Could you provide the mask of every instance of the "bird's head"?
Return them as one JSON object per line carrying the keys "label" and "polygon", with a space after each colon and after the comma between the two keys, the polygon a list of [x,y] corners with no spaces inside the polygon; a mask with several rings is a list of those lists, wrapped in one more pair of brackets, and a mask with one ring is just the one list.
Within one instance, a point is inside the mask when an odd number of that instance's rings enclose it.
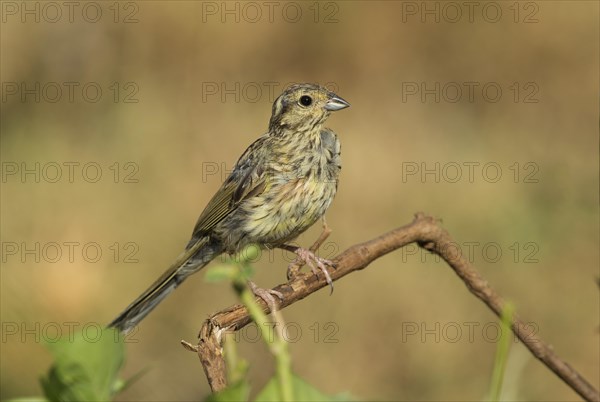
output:
{"label": "bird's head", "polygon": [[283,129],[298,131],[313,130],[323,124],[332,111],[340,110],[350,106],[348,102],[327,89],[315,84],[296,84],[287,88],[275,101],[273,105],[269,128],[271,132],[277,132]]}

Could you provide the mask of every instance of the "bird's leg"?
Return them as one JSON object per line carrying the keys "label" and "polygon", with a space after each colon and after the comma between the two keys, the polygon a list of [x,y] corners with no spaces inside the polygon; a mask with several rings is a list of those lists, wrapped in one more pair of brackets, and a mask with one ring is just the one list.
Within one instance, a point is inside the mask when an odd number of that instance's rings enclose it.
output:
{"label": "bird's leg", "polygon": [[[318,238],[309,249],[304,251],[309,251],[314,254],[320,247],[328,237],[332,231],[327,224],[325,217],[322,217],[322,232]],[[287,279],[290,280],[296,277],[299,274],[300,268],[308,262],[302,258],[298,258],[288,265],[287,274]],[[297,251],[298,247],[287,245],[283,245],[279,247],[297,254],[296,249]],[[331,267],[335,268],[335,264],[332,262],[327,260],[323,260],[326,264],[331,266]],[[314,267],[313,270],[314,273]]]}
{"label": "bird's leg", "polygon": [[269,307],[271,312],[276,311],[277,309],[277,304],[275,300],[275,297],[279,298],[282,302],[284,300],[284,296],[281,292],[271,289],[266,289],[258,287],[253,281],[247,280],[248,285],[255,296],[260,298],[265,301],[265,302]]}
{"label": "bird's leg", "polygon": [[288,266],[287,275],[288,281],[298,275],[301,267],[305,264],[309,265],[313,274],[318,275],[319,270],[323,273],[326,278],[327,282],[331,288],[331,292],[333,292],[333,282],[326,266],[327,265],[335,269],[335,264],[331,261],[317,256],[314,254],[331,233],[331,230],[328,226],[324,218],[323,219],[323,231],[317,240],[308,250],[300,247],[285,244],[278,247],[293,252],[299,256]]}
{"label": "bird's leg", "polygon": [[330,228],[327,224],[325,217],[323,215],[322,220],[322,231],[319,237],[313,244],[310,248],[310,249],[313,253],[317,251],[324,242],[329,236],[332,232]]}

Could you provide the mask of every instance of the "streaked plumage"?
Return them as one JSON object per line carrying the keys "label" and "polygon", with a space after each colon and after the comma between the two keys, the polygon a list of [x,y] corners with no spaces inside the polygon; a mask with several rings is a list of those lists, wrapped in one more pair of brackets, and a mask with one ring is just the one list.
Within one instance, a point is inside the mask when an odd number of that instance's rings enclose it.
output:
{"label": "streaked plumage", "polygon": [[268,132],[251,144],[239,159],[231,173],[200,215],[186,249],[160,278],[109,325],[126,332],[135,326],[167,295],[188,276],[198,271],[223,252],[235,253],[252,243],[269,248],[285,245],[307,229],[323,216],[335,196],[341,164],[340,155],[340,144],[335,133],[322,126],[331,112],[348,107],[348,103],[330,91],[313,84],[298,84],[288,88],[274,102]]}

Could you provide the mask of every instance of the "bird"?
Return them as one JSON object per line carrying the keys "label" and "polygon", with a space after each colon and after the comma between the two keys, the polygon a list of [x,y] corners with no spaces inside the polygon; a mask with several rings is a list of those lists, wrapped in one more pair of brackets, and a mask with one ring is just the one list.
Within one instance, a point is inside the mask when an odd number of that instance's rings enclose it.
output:
{"label": "bird", "polygon": [[334,131],[323,125],[332,112],[347,108],[350,104],[335,93],[317,84],[303,83],[290,85],[274,101],[268,126],[268,131],[253,142],[240,157],[229,174],[200,215],[185,249],[155,282],[108,325],[126,334],[139,324],[156,306],[188,277],[199,271],[222,253],[233,255],[252,243],[262,248],[281,248],[295,252],[300,260],[310,265],[316,275],[315,264],[322,270],[331,286],[332,282],[325,265],[334,265],[329,261],[318,257],[310,250],[288,244],[324,216],[336,194],[341,166],[340,142]]}

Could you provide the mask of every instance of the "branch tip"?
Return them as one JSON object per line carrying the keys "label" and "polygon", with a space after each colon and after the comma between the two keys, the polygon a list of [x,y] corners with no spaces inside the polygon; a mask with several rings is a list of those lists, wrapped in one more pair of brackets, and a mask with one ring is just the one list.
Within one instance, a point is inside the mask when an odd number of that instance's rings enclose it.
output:
{"label": "branch tip", "polygon": [[[369,241],[352,246],[333,259],[336,263],[336,269],[331,272],[333,281],[365,267],[380,257],[409,244],[416,243],[421,247],[440,256],[466,285],[467,289],[483,302],[501,319],[504,301],[465,258],[463,253],[451,252],[458,246],[441,224],[441,220],[417,211],[411,224],[393,230]],[[214,393],[226,387],[225,366],[221,346],[223,329],[238,331],[251,322],[247,309],[241,305],[235,305],[211,315],[204,323],[200,331],[197,351],[210,386]],[[574,369],[555,354],[551,345],[545,343],[535,334],[527,331],[528,325],[514,314],[511,327],[514,333],[536,358],[552,371],[585,400],[600,402],[598,391]],[[280,305],[282,309],[314,293],[328,284],[325,278],[307,274],[300,274],[285,284],[280,285],[275,288],[283,293],[284,297]],[[261,303],[261,307],[266,313],[268,309],[265,303]],[[191,350],[188,345],[182,341],[185,348]]]}

